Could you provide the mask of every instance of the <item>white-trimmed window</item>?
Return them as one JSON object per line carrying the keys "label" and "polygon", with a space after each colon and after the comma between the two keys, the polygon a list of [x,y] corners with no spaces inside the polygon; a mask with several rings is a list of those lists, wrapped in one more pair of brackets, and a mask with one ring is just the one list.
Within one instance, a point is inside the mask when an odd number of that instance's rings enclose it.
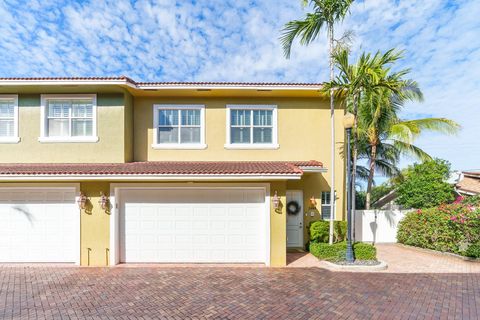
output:
{"label": "white-trimmed window", "polygon": [[330,220],[331,214],[331,192],[329,191],[324,191],[323,193],[322,191],[321,204],[321,215],[323,220]]}
{"label": "white-trimmed window", "polygon": [[152,147],[156,149],[204,149],[207,147],[205,143],[205,105],[154,105],[153,109],[154,115],[154,134]]}
{"label": "white-trimmed window", "polygon": [[227,140],[225,146],[228,149],[276,149],[279,147],[277,137],[277,106],[273,105],[227,105]]}
{"label": "white-trimmed window", "polygon": [[18,130],[18,119],[19,115],[18,110],[18,95],[0,95],[0,143],[18,143],[20,140]]}
{"label": "white-trimmed window", "polygon": [[97,131],[97,115],[96,94],[69,94],[67,95],[41,95],[41,135],[39,139],[40,142],[98,142]]}

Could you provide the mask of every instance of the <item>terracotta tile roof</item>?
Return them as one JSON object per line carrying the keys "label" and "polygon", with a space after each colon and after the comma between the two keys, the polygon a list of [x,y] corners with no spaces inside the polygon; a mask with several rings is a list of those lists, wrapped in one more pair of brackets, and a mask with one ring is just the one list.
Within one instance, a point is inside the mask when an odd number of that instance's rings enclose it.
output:
{"label": "terracotta tile roof", "polygon": [[126,76],[111,77],[0,77],[0,81],[30,81],[34,82],[39,81],[125,81],[138,86],[163,86],[167,87],[172,86],[225,86],[243,86],[247,87],[251,86],[282,87],[293,87],[297,86],[304,87],[318,87],[322,85],[321,83],[294,83],[272,82],[199,82],[138,82]]}
{"label": "terracotta tile roof", "polygon": [[114,77],[0,77],[0,81],[127,81],[131,83],[136,84],[136,82],[130,78],[125,76],[116,76]]}
{"label": "terracotta tile roof", "polygon": [[299,175],[303,174],[301,167],[314,167],[323,168],[322,162],[314,161],[294,161],[290,162],[274,161],[254,161],[228,162],[139,162],[125,163],[63,164],[0,164],[0,176],[36,176],[49,175],[61,176],[70,175],[98,175],[102,176],[117,175]]}
{"label": "terracotta tile roof", "polygon": [[319,83],[293,83],[271,82],[137,82],[137,85],[144,86],[273,86],[271,87],[280,86],[294,86],[317,87],[323,85]]}
{"label": "terracotta tile roof", "polygon": [[464,178],[459,182],[458,182],[456,186],[459,191],[467,192],[469,193],[480,194],[480,172],[463,172],[464,176]]}

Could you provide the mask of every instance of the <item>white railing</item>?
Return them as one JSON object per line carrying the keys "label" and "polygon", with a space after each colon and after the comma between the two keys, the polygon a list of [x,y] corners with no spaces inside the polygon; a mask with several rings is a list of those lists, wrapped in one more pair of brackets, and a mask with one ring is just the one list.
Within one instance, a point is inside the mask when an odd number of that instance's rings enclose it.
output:
{"label": "white railing", "polygon": [[397,242],[396,237],[398,225],[399,221],[405,216],[405,214],[412,210],[357,210],[355,213],[355,241],[382,243],[393,243]]}

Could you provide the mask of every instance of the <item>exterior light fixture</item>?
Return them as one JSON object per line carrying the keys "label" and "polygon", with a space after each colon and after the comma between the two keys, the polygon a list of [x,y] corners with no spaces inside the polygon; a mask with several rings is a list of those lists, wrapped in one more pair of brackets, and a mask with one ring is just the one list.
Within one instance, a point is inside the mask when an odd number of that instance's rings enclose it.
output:
{"label": "exterior light fixture", "polygon": [[86,208],[87,197],[86,196],[82,191],[80,195],[78,198],[77,203],[80,210],[82,210]]}
{"label": "exterior light fixture", "polygon": [[106,210],[107,208],[108,199],[106,195],[104,194],[106,193],[100,192],[100,200],[98,202],[100,205],[102,209],[102,210]]}
{"label": "exterior light fixture", "polygon": [[310,207],[312,208],[315,208],[317,204],[317,203],[314,196],[313,196],[309,199],[310,203]]}
{"label": "exterior light fixture", "polygon": [[351,129],[354,125],[355,120],[355,116],[352,114],[348,112],[344,115],[343,120],[343,124],[345,129]]}
{"label": "exterior light fixture", "polygon": [[277,191],[275,191],[272,202],[273,202],[273,206],[276,211],[279,207],[280,203],[280,198],[278,196]]}

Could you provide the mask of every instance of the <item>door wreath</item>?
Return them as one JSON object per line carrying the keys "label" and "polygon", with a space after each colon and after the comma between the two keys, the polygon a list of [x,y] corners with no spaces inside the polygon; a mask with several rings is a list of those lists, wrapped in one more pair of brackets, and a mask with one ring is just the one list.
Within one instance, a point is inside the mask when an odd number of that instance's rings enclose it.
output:
{"label": "door wreath", "polygon": [[300,206],[298,202],[296,201],[291,201],[287,203],[287,208],[286,206],[287,213],[291,215],[295,215],[299,213],[300,209]]}

